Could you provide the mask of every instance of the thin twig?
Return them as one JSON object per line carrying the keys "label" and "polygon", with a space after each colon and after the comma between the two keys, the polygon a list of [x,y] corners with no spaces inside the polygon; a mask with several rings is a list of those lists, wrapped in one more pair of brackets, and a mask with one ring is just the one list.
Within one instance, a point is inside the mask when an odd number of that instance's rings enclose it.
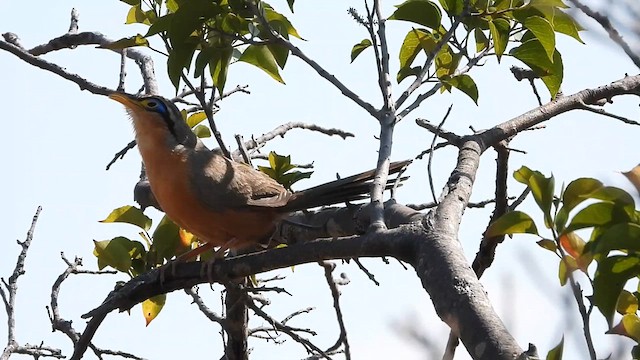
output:
{"label": "thin twig", "polygon": [[444,124],[451,112],[453,104],[451,104],[442,120],[437,127],[435,132],[430,146],[430,150],[428,158],[427,170],[429,185],[432,196],[434,203],[438,203],[437,197],[436,197],[433,178],[432,167],[432,163],[434,152],[435,147],[435,143]]}
{"label": "thin twig", "polygon": [[328,354],[327,354],[315,345],[308,340],[304,338],[299,335],[288,326],[281,323],[273,318],[265,312],[256,306],[252,301],[248,301],[248,307],[257,315],[261,317],[271,324],[275,330],[281,331],[289,336],[295,341],[303,345],[309,353],[315,352],[315,353],[320,355],[327,360],[331,360]]}
{"label": "thin twig", "polygon": [[581,100],[580,105],[581,105],[579,109],[595,113],[601,115],[613,118],[621,121],[626,124],[640,126],[640,123],[634,120],[633,120],[620,116],[610,113],[602,109],[593,108],[587,105],[582,101]]}
{"label": "thin twig", "polygon": [[221,316],[212,311],[204,302],[203,300],[196,291],[195,292],[193,287],[191,288],[184,288],[185,293],[192,297],[193,303],[197,305],[198,309],[210,320],[219,324],[224,328],[225,326],[225,319]]}
{"label": "thin twig", "polygon": [[255,1],[251,1],[250,6],[253,12],[258,18],[264,28],[269,30],[269,34],[275,41],[289,50],[293,56],[295,56],[299,58],[313,69],[319,76],[328,81],[341,91],[341,93],[350,99],[373,116],[377,118],[378,110],[371,104],[361,98],[336,78],[335,75],[331,74],[316,62],[307,56],[304,52],[294,45],[288,40],[272,29],[267,20],[263,17],[262,13],[258,8]]}
{"label": "thin twig", "polygon": [[365,267],[364,266],[358,258],[353,258],[354,261],[361,271],[363,271],[368,278],[377,286],[380,286],[380,284],[376,279],[374,275]]}
{"label": "thin twig", "polygon": [[126,145],[123,149],[116,153],[111,161],[107,164],[106,169],[107,170],[109,170],[112,165],[119,159],[123,159],[127,152],[132,149],[136,146],[136,140],[132,140],[131,142]]}
{"label": "thin twig", "polygon": [[614,27],[606,16],[598,12],[593,10],[579,1],[580,0],[568,0],[572,3],[584,13],[599,23],[607,33],[612,40],[621,47],[638,68],[640,68],[640,56],[633,51],[628,44],[622,37]]}
{"label": "thin twig", "polygon": [[333,304],[340,330],[340,334],[335,344],[327,349],[326,352],[330,352],[339,348],[342,343],[344,345],[345,357],[347,360],[351,360],[350,348],[346,328],[344,322],[344,318],[339,301],[340,293],[338,289],[337,284],[332,275],[333,271],[336,267],[335,263],[324,261],[318,264],[324,268],[325,278],[330,289],[333,300]]}

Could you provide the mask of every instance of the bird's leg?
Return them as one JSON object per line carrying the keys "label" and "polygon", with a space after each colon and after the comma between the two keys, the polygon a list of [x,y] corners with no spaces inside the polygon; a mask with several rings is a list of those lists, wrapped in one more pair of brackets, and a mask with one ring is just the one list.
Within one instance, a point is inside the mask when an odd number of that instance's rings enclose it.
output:
{"label": "bird's leg", "polygon": [[318,230],[323,228],[323,226],[317,226],[306,224],[299,222],[294,221],[284,218],[286,219],[282,219],[282,223],[285,223],[291,225],[295,227],[298,227],[310,230]]}
{"label": "bird's leg", "polygon": [[[175,259],[168,262],[169,263],[165,264],[171,268],[171,275],[175,278],[175,268],[178,262],[185,262],[198,256],[209,250],[214,249],[215,245],[211,243],[205,243],[180,255]],[[161,287],[164,282],[165,276],[166,266],[160,270],[160,281]]]}
{"label": "bird's leg", "polygon": [[185,261],[192,259],[211,249],[215,248],[215,245],[212,243],[208,243],[208,242],[201,245],[194,249],[192,249],[182,254],[176,258],[176,260]]}
{"label": "bird's leg", "polygon": [[208,260],[202,265],[201,272],[201,277],[206,273],[208,282],[212,284],[213,274],[213,266],[215,262],[224,257],[225,251],[232,248],[239,242],[237,238],[232,238],[225,243],[216,250],[212,258]]}

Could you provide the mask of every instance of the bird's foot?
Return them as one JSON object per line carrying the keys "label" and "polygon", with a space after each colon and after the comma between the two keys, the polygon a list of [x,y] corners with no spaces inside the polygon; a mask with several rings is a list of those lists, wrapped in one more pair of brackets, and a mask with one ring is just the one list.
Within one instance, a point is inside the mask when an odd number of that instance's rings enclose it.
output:
{"label": "bird's foot", "polygon": [[165,281],[166,277],[166,271],[170,268],[171,273],[171,277],[175,277],[176,275],[176,267],[178,263],[183,261],[182,259],[178,258],[171,260],[165,264],[162,265],[159,270],[160,272],[160,286],[162,287]]}
{"label": "bird's foot", "polygon": [[208,260],[203,263],[201,268],[200,275],[201,278],[205,276],[206,275],[207,280],[210,284],[214,282],[214,276],[213,278],[214,270],[214,266],[217,262],[222,260],[222,256],[217,256],[217,252],[212,258]]}

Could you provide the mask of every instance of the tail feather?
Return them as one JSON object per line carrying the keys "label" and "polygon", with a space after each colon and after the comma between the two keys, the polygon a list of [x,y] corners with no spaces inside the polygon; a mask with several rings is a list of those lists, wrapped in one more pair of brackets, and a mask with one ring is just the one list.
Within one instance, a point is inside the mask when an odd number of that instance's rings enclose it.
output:
{"label": "tail feather", "polygon": [[[283,209],[287,211],[297,211],[321,206],[325,206],[367,198],[370,191],[370,187],[374,177],[375,170],[371,170],[359,174],[340,179],[301,191],[295,193]],[[397,173],[403,170],[412,160],[406,160],[397,162],[391,163],[389,167],[389,175]],[[396,180],[392,179],[387,181],[385,189],[391,188]],[[407,178],[400,178],[401,181]]]}

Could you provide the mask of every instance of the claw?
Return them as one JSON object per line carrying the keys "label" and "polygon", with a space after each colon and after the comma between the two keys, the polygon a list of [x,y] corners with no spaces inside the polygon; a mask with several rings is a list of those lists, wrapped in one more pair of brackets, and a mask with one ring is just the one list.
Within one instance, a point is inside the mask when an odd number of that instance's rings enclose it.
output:
{"label": "claw", "polygon": [[225,251],[233,247],[239,242],[236,238],[232,238],[232,239],[228,241],[217,249],[211,259],[208,260],[202,265],[200,273],[200,277],[202,277],[206,274],[208,283],[213,283],[214,265],[216,262],[221,260],[224,256]]}

